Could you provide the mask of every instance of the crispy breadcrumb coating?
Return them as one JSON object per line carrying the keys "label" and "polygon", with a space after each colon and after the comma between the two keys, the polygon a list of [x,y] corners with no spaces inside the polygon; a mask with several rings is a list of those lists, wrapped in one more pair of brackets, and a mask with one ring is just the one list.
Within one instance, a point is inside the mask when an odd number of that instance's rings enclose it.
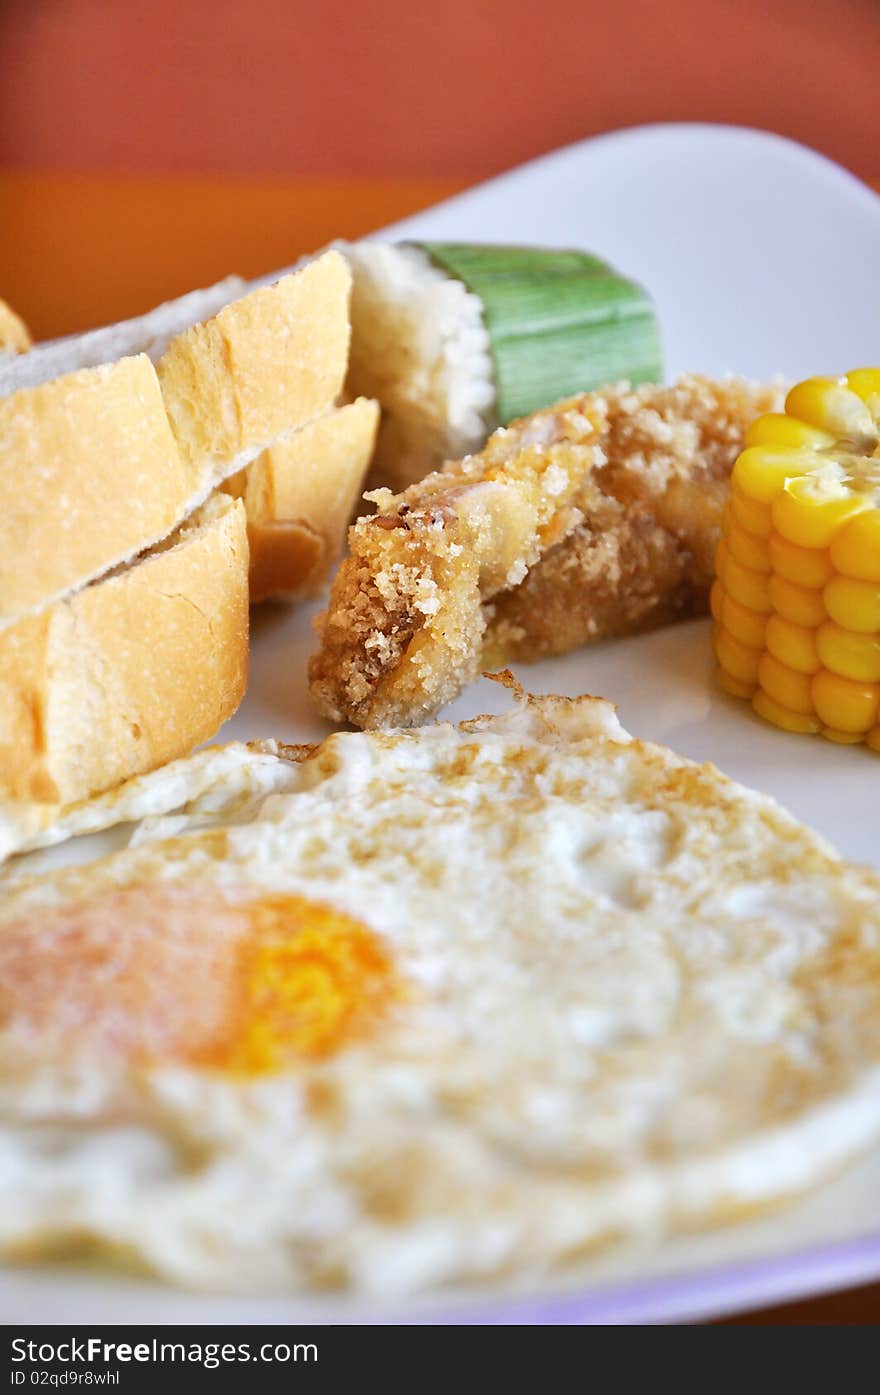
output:
{"label": "crispy breadcrumb coating", "polygon": [[779,384],[761,386],[735,379],[719,382],[688,376],[669,388],[642,387],[636,391],[607,395],[607,427],[602,443],[608,464],[585,481],[578,503],[584,518],[559,545],[545,552],[520,585],[497,596],[488,626],[491,652],[512,660],[530,661],[565,652],[594,640],[636,632],[706,611],[714,569],[714,557],[732,466],[743,445],[744,429],[758,413],[782,409],[784,394]]}
{"label": "crispy breadcrumb coating", "polygon": [[493,663],[506,657],[526,660],[566,651],[588,641],[641,629],[705,609],[729,475],[749,423],[762,412],[781,408],[782,387],[686,376],[670,387],[609,388],[555,405],[494,433],[482,452],[447,466],[399,494],[376,491],[377,514],[357,520],[349,535],[350,553],[335,578],[327,611],[317,622],[322,645],[310,664],[311,695],[319,712],[364,727],[419,724],[477,675],[487,646]]}

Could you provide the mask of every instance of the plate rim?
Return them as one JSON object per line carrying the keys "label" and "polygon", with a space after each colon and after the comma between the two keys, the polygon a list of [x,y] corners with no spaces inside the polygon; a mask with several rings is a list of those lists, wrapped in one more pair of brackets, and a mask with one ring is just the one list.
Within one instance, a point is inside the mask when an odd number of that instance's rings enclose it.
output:
{"label": "plate rim", "polygon": [[[424,216],[459,206],[475,195],[518,179],[538,167],[545,167],[561,162],[577,151],[632,143],[634,137],[640,141],[671,136],[707,136],[729,142],[749,141],[765,148],[776,147],[799,161],[806,167],[821,167],[875,212],[880,201],[880,190],[876,190],[852,170],[804,143],[772,130],[736,123],[663,121],[624,126],[568,142],[497,173],[446,198],[364,235],[366,240],[403,229]],[[263,283],[269,276],[280,275],[286,268],[258,279]]]}

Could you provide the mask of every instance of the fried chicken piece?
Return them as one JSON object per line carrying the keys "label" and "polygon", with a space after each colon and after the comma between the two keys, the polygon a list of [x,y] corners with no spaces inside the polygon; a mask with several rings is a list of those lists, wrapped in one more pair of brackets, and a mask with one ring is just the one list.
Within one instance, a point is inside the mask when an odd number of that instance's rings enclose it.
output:
{"label": "fried chicken piece", "polygon": [[780,410],[785,396],[779,385],[759,386],[735,378],[719,382],[688,376],[668,388],[644,387],[632,392],[606,394],[607,424],[602,444],[608,463],[585,479],[578,503],[584,519],[555,547],[546,551],[520,584],[496,597],[489,623],[488,652],[507,660],[531,661],[566,652],[594,640],[638,632],[707,611],[717,542],[733,464],[742,447],[745,428],[760,412]]}
{"label": "fried chicken piece", "polygon": [[317,622],[322,645],[310,664],[311,693],[319,712],[367,728],[423,722],[479,673],[487,645],[493,660],[539,658],[609,635],[625,633],[705,609],[728,478],[748,425],[758,414],[781,407],[782,388],[687,376],[671,387],[610,388],[555,405],[495,433],[482,451],[433,474],[399,494],[376,491],[377,514],[358,520],[349,532],[350,553],[335,578],[327,611]]}

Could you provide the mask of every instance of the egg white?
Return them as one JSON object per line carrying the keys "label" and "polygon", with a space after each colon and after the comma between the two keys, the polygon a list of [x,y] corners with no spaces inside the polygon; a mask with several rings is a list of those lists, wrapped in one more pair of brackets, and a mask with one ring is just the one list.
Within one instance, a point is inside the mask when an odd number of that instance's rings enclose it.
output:
{"label": "egg white", "polygon": [[803,1189],[880,1135],[880,974],[851,974],[841,947],[867,966],[880,952],[880,885],[872,873],[845,867],[822,842],[767,799],[660,749],[631,740],[601,700],[523,699],[511,715],[402,733],[336,733],[310,754],[225,757],[207,781],[204,766],[178,763],[173,794],[140,798],[153,814],[131,847],[94,864],[18,881],[0,906],[0,934],[39,934],[50,909],[132,886],[194,887],[219,901],[292,895],[348,916],[384,945],[402,991],[372,1028],[329,1055],[249,1078],[169,1060],[150,1064],[70,1049],[48,1059],[21,1053],[12,1004],[0,1042],[0,1245],[12,1256],[48,1255],[82,1243],[186,1285],[227,1288],[345,1284],[389,1290],[539,1271],[622,1236],[646,1237],[718,1219]]}

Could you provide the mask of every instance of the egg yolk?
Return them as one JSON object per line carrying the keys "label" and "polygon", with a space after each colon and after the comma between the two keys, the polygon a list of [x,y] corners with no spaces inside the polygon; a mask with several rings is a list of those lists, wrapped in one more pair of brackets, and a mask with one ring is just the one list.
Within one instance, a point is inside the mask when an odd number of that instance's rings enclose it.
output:
{"label": "egg yolk", "polygon": [[[287,897],[261,901],[250,908],[251,932],[244,944],[237,982],[236,1005],[228,1036],[209,1063],[249,1073],[279,1070],[293,1058],[326,1056],[377,1018],[388,998],[391,985],[391,964],[374,932],[327,907]],[[301,927],[291,936],[292,917]]]}
{"label": "egg yolk", "polygon": [[370,1031],[399,993],[392,962],[380,938],[365,925],[325,905],[294,895],[241,899],[202,888],[142,885],[108,891],[78,903],[45,909],[0,931],[0,1031],[19,1051],[62,1059],[76,1048],[107,1050],[119,1058],[149,1063],[184,1064],[248,1075],[277,1071],[304,1061],[325,1057]]}

